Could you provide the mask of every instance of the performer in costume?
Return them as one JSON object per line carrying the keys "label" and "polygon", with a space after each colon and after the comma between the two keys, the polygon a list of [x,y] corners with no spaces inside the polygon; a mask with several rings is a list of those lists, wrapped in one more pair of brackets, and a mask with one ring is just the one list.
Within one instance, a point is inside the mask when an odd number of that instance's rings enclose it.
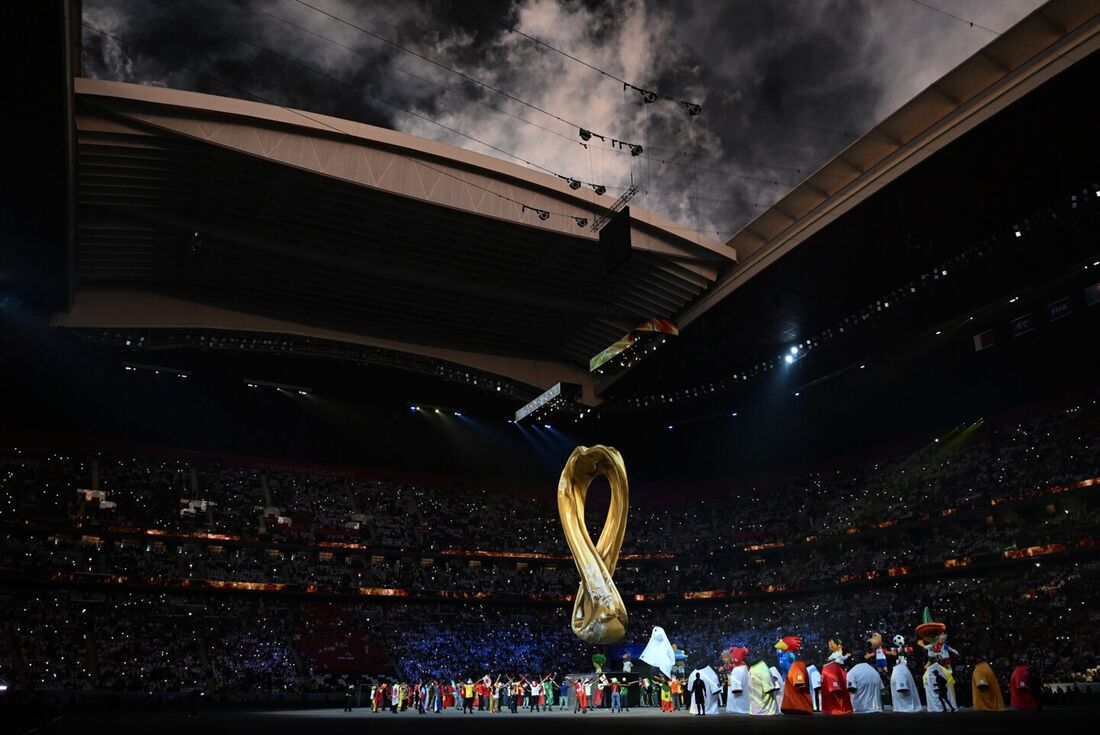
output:
{"label": "performer in costume", "polygon": [[809,680],[810,690],[812,698],[814,710],[821,711],[820,692],[822,680],[820,671],[815,665],[810,664],[807,668]]}
{"label": "performer in costume", "polygon": [[1021,661],[1013,670],[1010,681],[1010,702],[1013,709],[1024,710],[1039,710],[1038,694],[1037,687],[1033,688],[1033,679],[1038,678],[1032,676],[1029,664]]}
{"label": "performer in costume", "polygon": [[795,636],[789,636],[780,639],[774,646],[776,652],[777,664],[781,680],[785,681],[791,665],[797,657],[797,653],[800,649],[801,645],[801,639]]}
{"label": "performer in costume", "polygon": [[775,694],[778,706],[781,708],[784,694],[784,680],[775,666],[770,666],[769,669],[771,673],[775,687]]}
{"label": "performer in costume", "polygon": [[662,678],[660,692],[661,711],[670,712],[673,710],[673,702],[672,683],[670,680]]}
{"label": "performer in costume", "polygon": [[884,688],[881,675],[879,671],[866,662],[857,663],[846,675],[847,679],[847,686],[851,696],[853,712],[861,713],[882,712],[882,693]]}
{"label": "performer in costume", "polygon": [[[781,657],[780,671],[786,663],[786,674],[780,706],[781,711],[785,714],[812,714],[814,709],[812,692],[810,688],[810,679],[807,667],[803,661],[796,658],[801,646],[801,638],[790,636],[780,640],[774,647],[780,652],[776,655]],[[781,660],[785,657],[786,661]]]}
{"label": "performer in costume", "polygon": [[972,698],[974,710],[982,711],[1002,711],[1005,706],[999,684],[990,665],[985,661],[981,661],[976,665],[972,675]]}
{"label": "performer in costume", "polygon": [[748,649],[743,647],[734,647],[729,650],[731,670],[728,676],[729,688],[726,707],[727,711],[740,714],[748,714],[750,710],[750,701],[748,669],[746,662]]}
{"label": "performer in costume", "polygon": [[845,715],[853,713],[850,695],[848,690],[846,673],[842,666],[835,661],[831,661],[822,668],[821,711],[826,714],[837,715]]}
{"label": "performer in costume", "polygon": [[925,607],[921,624],[916,629],[919,644],[925,649],[927,655],[926,666],[923,678],[926,696],[927,707],[929,711],[944,712],[955,712],[958,708],[955,696],[954,681],[952,670],[951,653],[959,653],[947,645],[946,624],[933,621],[929,610]]}
{"label": "performer in costume", "polygon": [[[891,699],[892,712],[919,712],[922,708],[915,680],[910,670],[905,656],[899,655],[892,671],[890,679]],[[901,637],[897,635],[895,642]]]}
{"label": "performer in costume", "polygon": [[847,657],[843,650],[843,646],[841,640],[837,635],[828,639],[828,648],[830,652],[827,662],[836,663],[842,666],[845,664]]}
{"label": "performer in costume", "polygon": [[767,716],[779,715],[778,689],[771,670],[765,661],[759,660],[750,667],[748,672],[750,705],[749,711],[751,715]]}
{"label": "performer in costume", "polygon": [[382,706],[383,697],[387,685],[383,682],[373,687],[371,696],[372,702],[372,711],[377,713]]}
{"label": "performer in costume", "polygon": [[864,659],[872,663],[882,674],[887,673],[889,669],[887,657],[892,656],[896,657],[898,654],[896,648],[888,648],[884,647],[883,639],[881,633],[877,632],[871,632],[867,641],[872,650],[864,655]]}
{"label": "performer in costume", "polygon": [[565,708],[567,703],[570,687],[566,678],[563,677],[560,687],[558,700],[559,706],[559,711]]}

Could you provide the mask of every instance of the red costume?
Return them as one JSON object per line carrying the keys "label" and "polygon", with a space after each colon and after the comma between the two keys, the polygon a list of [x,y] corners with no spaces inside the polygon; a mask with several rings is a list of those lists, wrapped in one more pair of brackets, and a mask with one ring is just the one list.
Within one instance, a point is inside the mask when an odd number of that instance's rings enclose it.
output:
{"label": "red costume", "polygon": [[574,684],[576,691],[576,696],[582,712],[587,710],[587,697],[584,684],[580,681],[576,681]]}
{"label": "red costume", "polygon": [[822,712],[826,714],[839,715],[847,715],[853,712],[850,694],[847,687],[847,679],[845,670],[835,662],[830,662],[822,668],[822,682],[820,695]]}
{"label": "red costume", "polygon": [[1010,704],[1012,708],[1023,710],[1036,710],[1038,706],[1035,693],[1031,691],[1029,682],[1030,668],[1027,663],[1020,663],[1014,668],[1011,678]]}

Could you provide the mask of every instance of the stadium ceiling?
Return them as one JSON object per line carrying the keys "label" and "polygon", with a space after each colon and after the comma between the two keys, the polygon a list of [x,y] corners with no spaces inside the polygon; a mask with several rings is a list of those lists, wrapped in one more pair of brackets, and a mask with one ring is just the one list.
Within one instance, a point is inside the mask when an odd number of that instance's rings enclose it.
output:
{"label": "stadium ceiling", "polygon": [[582,383],[591,402],[595,383],[586,368],[589,359],[646,319],[678,315],[736,262],[735,250],[649,213],[633,211],[631,258],[605,277],[601,268],[598,235],[587,226],[615,200],[588,190],[572,191],[566,181],[465,150],[366,125],[271,105],[162,88],[80,78],[75,80],[77,234],[73,306],[54,323],[74,327],[242,329],[349,341],[419,354],[505,376],[538,388],[562,380]]}
{"label": "stadium ceiling", "polygon": [[[1100,47],[1100,2],[1051,0],[864,135],[724,244],[646,212],[632,211],[632,258],[606,278],[602,275],[596,236],[575,219],[594,220],[613,200],[586,189],[572,191],[566,181],[469,151],[354,122],[253,102],[168,89],[78,78],[74,83],[76,232],[71,309],[54,315],[54,325],[93,330],[207,330],[292,335],[417,355],[446,365],[463,366],[532,387],[532,395],[559,381],[580,383],[586,404],[619,390],[618,376],[598,380],[585,369],[589,359],[641,322],[658,316],[688,327],[717,306],[740,302],[739,315],[720,320],[723,339],[737,329],[749,335],[739,353],[776,346],[805,330],[820,301],[798,295],[871,264],[837,261],[814,270],[812,283],[774,284],[789,297],[774,330],[758,314],[774,296],[764,285],[780,277],[775,268],[802,245],[827,235],[836,220],[879,200],[875,194]],[[880,284],[867,281],[843,294],[850,301],[878,291]],[[749,284],[753,304],[729,298]]]}

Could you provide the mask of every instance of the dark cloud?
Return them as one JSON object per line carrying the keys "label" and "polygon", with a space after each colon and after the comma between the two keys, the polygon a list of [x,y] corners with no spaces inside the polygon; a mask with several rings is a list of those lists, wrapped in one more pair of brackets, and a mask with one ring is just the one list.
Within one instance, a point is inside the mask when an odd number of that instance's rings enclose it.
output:
{"label": "dark cloud", "polygon": [[[992,35],[905,0],[743,0],[739,2],[622,0],[603,3],[550,0],[389,0],[361,3],[348,0],[306,0],[310,4],[586,128],[645,145],[647,155],[638,159],[605,145],[580,146],[573,126],[448,72],[293,0],[186,0],[156,4],[143,0],[84,0],[84,21],[120,38],[124,43],[84,28],[84,75],[259,99],[398,129],[496,155],[500,154],[424,119],[431,119],[562,174],[606,185],[613,194],[637,180],[644,189],[638,205],[715,236],[726,237],[876,122],[990,40]],[[951,12],[1003,30],[1038,5],[1038,0],[1008,0],[993,5],[975,0],[939,0]],[[501,23],[528,33],[635,84],[674,98],[649,105],[621,84],[505,29]],[[705,113],[693,119],[677,101],[701,102]]]}

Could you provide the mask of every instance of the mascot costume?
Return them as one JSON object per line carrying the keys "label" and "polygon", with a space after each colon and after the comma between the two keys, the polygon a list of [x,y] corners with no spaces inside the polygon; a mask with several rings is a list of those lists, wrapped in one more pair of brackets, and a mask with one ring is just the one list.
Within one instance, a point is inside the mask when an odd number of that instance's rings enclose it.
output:
{"label": "mascot costume", "polygon": [[[891,704],[893,712],[919,712],[922,708],[915,680],[908,666],[907,657],[899,654],[890,676]],[[905,641],[902,636],[898,635],[894,637],[895,648],[903,649]]]}
{"label": "mascot costume", "polygon": [[727,712],[747,715],[750,711],[750,692],[749,671],[746,661],[748,649],[743,647],[731,647],[729,653],[731,670],[728,675],[728,681],[729,687],[726,706]]}
{"label": "mascot costume", "polygon": [[750,667],[748,672],[750,704],[750,714],[761,716],[770,716],[779,714],[778,688],[769,667],[765,661],[759,660]]}
{"label": "mascot costume", "polygon": [[814,710],[812,689],[810,683],[810,677],[805,663],[797,658],[801,645],[801,639],[793,636],[785,637],[775,644],[781,672],[785,671],[783,695],[779,705],[783,714],[812,714]]}
{"label": "mascot costume", "polygon": [[951,653],[958,653],[947,644],[946,624],[939,622],[933,622],[929,609],[925,607],[922,622],[916,629],[919,644],[925,649],[927,657],[923,678],[928,712],[956,712],[958,707],[955,695],[955,682],[952,670]]}
{"label": "mascot costume", "polygon": [[983,711],[999,711],[1004,710],[1005,706],[1000,687],[995,675],[988,662],[982,661],[975,668],[972,675],[972,697],[974,710]]}
{"label": "mascot costume", "polygon": [[848,690],[846,673],[841,665],[832,660],[822,668],[821,711],[831,715],[847,715],[853,712],[850,694]]}

